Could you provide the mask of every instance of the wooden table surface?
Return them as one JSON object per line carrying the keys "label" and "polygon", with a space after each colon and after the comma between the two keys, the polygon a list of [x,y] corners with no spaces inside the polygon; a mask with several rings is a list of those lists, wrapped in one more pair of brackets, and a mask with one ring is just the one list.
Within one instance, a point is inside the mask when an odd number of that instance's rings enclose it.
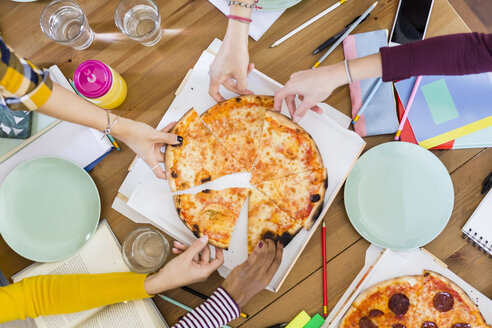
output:
{"label": "wooden table surface", "polygon": [[[225,16],[206,0],[157,0],[163,20],[164,37],[156,46],[146,47],[124,37],[115,26],[113,16],[118,1],[79,0],[97,37],[88,50],[78,51],[56,44],[45,37],[39,27],[40,12],[49,2],[19,3],[0,0],[0,31],[4,40],[20,54],[40,66],[58,65],[66,76],[71,76],[78,64],[87,59],[102,60],[121,73],[128,85],[128,97],[117,113],[156,126],[173,99],[175,91],[188,70],[215,37],[222,38],[227,24]],[[492,298],[492,260],[475,249],[461,238],[461,228],[482,199],[480,194],[481,182],[491,171],[492,149],[434,151],[450,172],[455,191],[455,204],[451,219],[443,232],[425,247],[448,265],[450,269],[487,296]],[[251,60],[259,70],[281,83],[285,83],[293,72],[310,68],[316,59],[309,53],[371,5],[372,0],[352,0],[274,49],[270,49],[269,45],[295,27],[334,3],[335,1],[304,0],[293,8],[288,9],[257,43],[250,39],[249,48]],[[251,316],[248,320],[240,318],[232,322],[232,326],[263,327],[292,319],[303,308],[311,315],[322,312],[322,279],[321,236],[316,232],[278,293],[262,291],[241,310]],[[369,245],[351,226],[344,207],[341,191],[325,216],[327,227],[327,257],[329,310],[334,306],[364,264],[365,251]],[[102,217],[107,219],[120,241],[137,225],[110,207],[135,155],[125,144],[122,152],[114,152],[91,172],[100,192],[102,207]],[[431,36],[469,31],[446,0],[436,0],[427,34]],[[398,0],[382,0],[371,14],[370,18],[353,32],[358,33],[384,28],[390,31],[397,7]],[[8,278],[31,263],[8,248],[2,238],[0,242],[0,268]],[[348,86],[336,90],[327,102],[347,115],[351,112]],[[169,324],[173,324],[186,312],[159,299],[154,299]],[[216,273],[206,281],[192,287],[208,295],[221,284],[222,278]],[[200,305],[202,301],[177,289],[164,293],[192,307]],[[366,150],[381,143],[391,141],[393,136],[366,137]],[[339,46],[324,64],[334,63],[344,57]]]}

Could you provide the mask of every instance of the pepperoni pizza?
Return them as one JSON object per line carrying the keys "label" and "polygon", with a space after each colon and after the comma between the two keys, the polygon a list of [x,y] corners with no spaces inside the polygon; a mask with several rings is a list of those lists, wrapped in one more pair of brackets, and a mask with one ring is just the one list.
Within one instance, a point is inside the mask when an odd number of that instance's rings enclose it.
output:
{"label": "pepperoni pizza", "polygon": [[391,279],[372,286],[358,296],[342,320],[340,326],[342,328],[491,328],[485,321],[478,308],[460,287],[442,275],[431,271],[425,271],[421,276],[407,276]]}

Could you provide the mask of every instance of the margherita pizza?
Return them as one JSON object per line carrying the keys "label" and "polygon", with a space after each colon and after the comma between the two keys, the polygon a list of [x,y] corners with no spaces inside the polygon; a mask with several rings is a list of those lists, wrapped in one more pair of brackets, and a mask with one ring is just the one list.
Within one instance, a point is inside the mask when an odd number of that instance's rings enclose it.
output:
{"label": "margherita pizza", "polygon": [[170,188],[172,192],[184,190],[207,182],[228,174],[247,171],[242,165],[230,155],[221,143],[217,140],[203,123],[194,109],[190,109],[174,127],[170,132],[183,137],[183,143],[176,145],[171,145],[166,147],[165,158],[165,166],[168,177]]}
{"label": "margherita pizza", "polygon": [[486,323],[478,308],[460,287],[442,275],[426,270],[422,276],[407,276],[391,279],[372,286],[358,296],[341,321],[340,327],[345,328],[483,328],[491,328]]}
{"label": "margherita pizza", "polygon": [[231,188],[217,191],[206,189],[196,194],[186,194],[174,196],[175,205],[179,216],[185,224],[193,233],[198,238],[204,235],[209,236],[209,243],[220,248],[227,248],[229,244],[232,233],[234,229],[242,207],[248,194],[248,189],[244,188]]}
{"label": "margherita pizza", "polygon": [[[192,109],[187,112],[175,126],[171,132],[183,137],[183,144],[174,146],[167,146],[165,157],[165,164],[171,191],[182,191],[233,173],[252,171],[252,183],[262,191],[252,188],[249,201],[248,246],[250,251],[262,239],[270,239],[281,242],[285,247],[303,226],[309,230],[321,211],[327,184],[327,177],[321,156],[313,139],[304,129],[282,114],[273,112],[273,96],[241,96],[218,104],[212,107],[200,116]],[[179,216],[189,229],[197,236],[208,235],[211,244],[223,248],[227,248],[242,206],[249,190],[241,188],[231,188],[226,190],[216,191],[205,190],[197,194],[183,194],[175,197],[175,204]]]}
{"label": "margherita pizza", "polygon": [[267,96],[240,96],[242,97],[233,98],[218,104],[206,111],[201,117],[203,121],[210,129],[215,136],[222,142],[225,147],[248,171],[252,170],[253,164],[256,158],[262,132],[266,108],[273,108],[273,97]]}
{"label": "margherita pizza", "polygon": [[270,239],[274,241],[280,241],[284,247],[288,244],[299,231],[303,227],[298,223],[285,212],[280,209],[273,201],[255,188],[251,188],[248,204],[248,252],[249,254],[261,239]]}
{"label": "margherita pizza", "polygon": [[325,192],[328,184],[325,168],[316,170],[309,171],[257,183],[256,187],[262,192],[272,199],[280,208],[286,212],[305,228],[309,230],[317,218],[321,211],[324,199]]}
{"label": "margherita pizza", "polygon": [[255,185],[260,182],[290,175],[322,168],[324,167],[321,155],[314,141],[311,137],[304,129],[287,117],[279,113],[270,110],[266,110],[265,119],[260,147],[252,174],[251,183]]}

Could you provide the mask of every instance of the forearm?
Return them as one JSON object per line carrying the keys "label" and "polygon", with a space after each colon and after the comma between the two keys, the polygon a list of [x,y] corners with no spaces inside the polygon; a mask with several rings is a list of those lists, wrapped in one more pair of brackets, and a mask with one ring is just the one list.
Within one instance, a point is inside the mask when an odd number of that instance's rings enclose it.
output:
{"label": "forearm", "polygon": [[150,297],[144,287],[145,275],[128,272],[123,273],[94,274],[38,276],[24,279],[19,282],[0,289],[0,322],[30,317],[34,318],[41,315],[50,315],[77,312],[105,305],[136,299]]}
{"label": "forearm", "polygon": [[239,317],[240,311],[239,307],[229,294],[221,287],[217,290],[216,290],[208,300],[181,319],[173,328],[218,328]]}
{"label": "forearm", "polygon": [[[233,19],[229,19],[226,34],[223,41],[228,42],[232,41],[235,42],[240,42],[247,46],[248,40],[249,24]],[[230,8],[230,15],[237,16],[250,19],[252,14],[252,9],[236,5],[232,5]],[[253,4],[255,1],[247,0],[242,2],[249,4]]]}
{"label": "forearm", "polygon": [[[107,112],[70,91],[53,82],[52,93],[48,100],[38,110],[38,112],[66,121],[90,127],[100,131],[106,129],[108,125],[108,119]],[[129,128],[130,120],[120,117],[111,129],[111,134],[116,137],[120,138],[126,134]],[[115,122],[117,115],[110,113],[110,124]]]}

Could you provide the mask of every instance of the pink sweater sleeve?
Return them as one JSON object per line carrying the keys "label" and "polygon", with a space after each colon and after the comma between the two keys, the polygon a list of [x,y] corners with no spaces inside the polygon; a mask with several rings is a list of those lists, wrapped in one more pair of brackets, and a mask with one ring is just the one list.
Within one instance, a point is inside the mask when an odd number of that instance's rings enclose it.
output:
{"label": "pink sweater sleeve", "polygon": [[462,34],[457,34],[435,37],[394,47],[386,47],[380,48],[382,61],[383,81],[391,81],[408,78],[412,76],[425,75],[458,75],[471,74],[492,71],[492,34],[476,33],[464,33]]}

